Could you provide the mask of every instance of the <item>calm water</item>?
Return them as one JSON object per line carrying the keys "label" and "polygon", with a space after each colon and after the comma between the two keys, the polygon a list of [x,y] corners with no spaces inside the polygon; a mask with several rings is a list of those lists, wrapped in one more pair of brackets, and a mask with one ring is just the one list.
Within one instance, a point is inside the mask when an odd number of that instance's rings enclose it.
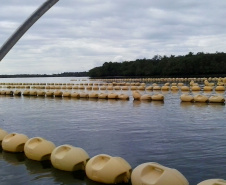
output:
{"label": "calm water", "polygon": [[[113,100],[93,100],[81,99],[38,97],[13,97],[0,95],[0,127],[10,133],[14,132],[26,134],[29,138],[38,136],[54,142],[56,146],[67,144],[83,148],[92,157],[98,154],[105,154],[122,157],[134,168],[140,164],[147,162],[157,162],[165,166],[177,169],[187,178],[191,185],[194,185],[204,180],[214,178],[226,178],[226,109],[224,104],[181,103],[180,98],[181,92],[173,93],[169,92],[165,93],[165,102],[145,102],[133,101],[132,96],[129,101]],[[96,185],[98,184],[86,178],[85,174],[65,172],[54,169],[51,164],[32,161],[28,159],[22,154],[13,154],[0,151],[0,185],[17,184],[73,184]],[[81,81],[69,81],[76,78],[31,78],[27,79],[1,79],[0,82],[29,82],[84,83]],[[131,94],[130,90],[122,92]],[[221,95],[225,97],[225,92]],[[151,94],[156,92],[147,92]],[[123,91],[116,91],[118,93]]]}

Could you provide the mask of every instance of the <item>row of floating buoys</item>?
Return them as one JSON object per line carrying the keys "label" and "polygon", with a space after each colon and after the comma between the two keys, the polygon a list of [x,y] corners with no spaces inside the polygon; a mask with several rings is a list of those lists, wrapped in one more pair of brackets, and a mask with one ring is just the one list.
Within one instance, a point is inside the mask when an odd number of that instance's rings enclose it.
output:
{"label": "row of floating buoys", "polygon": [[181,101],[184,102],[192,102],[207,103],[207,102],[212,103],[223,103],[225,102],[225,98],[221,96],[217,95],[214,95],[209,97],[204,95],[200,95],[200,94],[194,96],[194,97],[191,95],[186,94],[182,94],[180,97]]}
{"label": "row of floating buoys", "polygon": [[[100,154],[90,158],[88,154],[84,149],[70,145],[66,144],[56,147],[52,142],[40,137],[29,138],[23,134],[13,133],[7,134],[9,133],[1,129],[0,130],[0,142],[3,150],[9,152],[24,152],[26,157],[32,160],[39,161],[50,160],[53,167],[60,170],[65,171],[73,171],[84,170],[88,178],[94,181],[107,184],[127,183],[131,180],[132,185],[189,185],[189,183],[185,177],[178,170],[170,168],[154,162],[149,162],[138,165],[133,171],[130,164],[124,159],[120,157],[113,157],[109,155],[105,154]],[[210,179],[201,182],[197,185],[226,185],[226,181],[222,179]]]}
{"label": "row of floating buoys", "polygon": [[76,92],[62,91],[56,90],[58,91],[40,91],[30,90],[26,90],[22,92],[17,90],[18,91],[8,91],[11,93],[6,93],[6,91],[0,91],[1,96],[2,95],[21,96],[21,95],[26,96],[39,96],[56,97],[64,97],[81,98],[91,98],[108,99],[114,99],[129,100],[129,95],[125,94],[107,93],[99,93],[91,92],[93,93],[79,92],[81,93]]}
{"label": "row of floating buoys", "polygon": [[133,91],[132,95],[135,101],[136,100],[143,100],[152,101],[150,100],[157,101],[164,101],[164,96],[161,94],[153,94],[155,95],[143,94],[143,95],[138,91]]}

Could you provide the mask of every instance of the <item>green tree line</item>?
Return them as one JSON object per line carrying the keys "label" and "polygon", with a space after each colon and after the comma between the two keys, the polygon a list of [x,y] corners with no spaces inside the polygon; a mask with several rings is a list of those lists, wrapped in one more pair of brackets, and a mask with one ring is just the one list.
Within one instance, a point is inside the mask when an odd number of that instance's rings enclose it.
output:
{"label": "green tree line", "polygon": [[211,53],[207,53],[199,52],[196,54],[190,52],[186,55],[182,56],[176,56],[172,55],[168,57],[169,56],[164,56],[156,55],[151,59],[138,59],[134,61],[114,62],[105,62],[102,66],[91,69],[88,73],[90,77],[114,77],[118,76],[131,77],[135,77],[139,76],[146,77],[171,77],[176,76],[180,77],[193,76],[199,76],[203,75],[214,76],[221,75],[226,76],[226,53],[221,52]]}

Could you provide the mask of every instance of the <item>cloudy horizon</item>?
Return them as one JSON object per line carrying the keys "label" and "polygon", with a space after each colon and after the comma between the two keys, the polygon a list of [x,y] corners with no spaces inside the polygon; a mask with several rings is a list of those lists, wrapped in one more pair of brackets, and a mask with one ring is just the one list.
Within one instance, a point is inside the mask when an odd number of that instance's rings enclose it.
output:
{"label": "cloudy horizon", "polygon": [[[225,52],[226,46],[224,43],[226,37],[224,17],[225,17],[226,2],[218,0],[214,1],[208,0],[204,1],[166,0],[142,0],[138,1],[134,0],[117,0],[113,1],[109,0],[85,0],[81,1],[77,0],[60,0],[31,27],[10,51],[0,63],[0,74],[53,74],[65,72],[80,72],[87,71],[95,67],[100,66],[105,62],[116,62],[129,61],[146,58],[151,58],[155,55],[184,55],[190,52],[196,53],[201,52],[208,53]],[[9,0],[1,2],[0,10],[1,14],[0,19],[0,47],[12,34],[45,0],[27,1],[29,0]]]}

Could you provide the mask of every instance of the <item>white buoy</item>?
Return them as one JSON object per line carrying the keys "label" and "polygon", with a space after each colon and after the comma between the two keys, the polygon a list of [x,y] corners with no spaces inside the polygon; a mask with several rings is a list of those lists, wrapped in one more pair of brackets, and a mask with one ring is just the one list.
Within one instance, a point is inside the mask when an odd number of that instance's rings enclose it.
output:
{"label": "white buoy", "polygon": [[81,148],[76,147],[69,145],[61,145],[53,150],[51,154],[51,162],[53,166],[57,169],[65,171],[70,171],[85,170],[85,168],[86,164],[89,159],[89,155],[86,152],[86,151]]}

